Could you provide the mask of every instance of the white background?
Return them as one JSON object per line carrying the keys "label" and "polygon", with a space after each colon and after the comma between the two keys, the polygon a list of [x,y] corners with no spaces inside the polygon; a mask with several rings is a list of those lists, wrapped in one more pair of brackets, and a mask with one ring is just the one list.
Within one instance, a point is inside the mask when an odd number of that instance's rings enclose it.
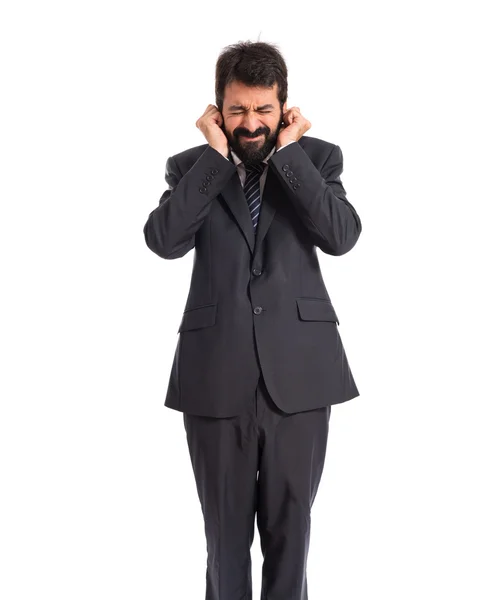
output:
{"label": "white background", "polygon": [[[289,107],[298,106],[313,125],[308,134],[340,145],[344,156],[343,184],[364,225],[358,245],[342,258],[319,254],[325,281],[340,319],[340,332],[361,396],[332,408],[326,465],[313,510],[308,572],[309,600],[385,600],[496,599],[498,595],[497,386],[496,204],[497,200],[496,22],[491,19],[491,2],[420,2],[228,3],[100,2],[9,2],[1,10],[1,157],[2,357],[0,435],[1,597],[7,600],[204,599],[206,553],[202,516],[188,454],[182,415],[163,406],[178,327],[189,287],[193,252],[179,260],[163,261],[146,247],[141,229],[166,187],[163,174],[167,157],[205,141],[194,123],[214,99],[214,65],[223,46],[247,39],[277,43],[289,65]],[[254,599],[259,598],[261,558],[257,531],[252,549]]]}

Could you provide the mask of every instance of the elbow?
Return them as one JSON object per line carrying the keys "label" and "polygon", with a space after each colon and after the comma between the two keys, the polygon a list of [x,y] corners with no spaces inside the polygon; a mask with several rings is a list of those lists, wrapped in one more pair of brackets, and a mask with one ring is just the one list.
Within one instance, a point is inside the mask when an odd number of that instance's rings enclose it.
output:
{"label": "elbow", "polygon": [[342,236],[332,236],[332,239],[323,241],[317,245],[324,253],[335,256],[340,256],[345,254],[351,250],[356,244],[360,236],[362,229],[361,223],[358,218],[354,230]]}
{"label": "elbow", "polygon": [[170,260],[183,257],[186,254],[195,246],[195,235],[186,241],[181,242],[171,239],[171,236],[167,236],[164,231],[158,230],[154,227],[152,222],[148,220],[143,229],[144,238],[147,246],[150,250],[160,257],[164,259]]}
{"label": "elbow", "polygon": [[167,259],[170,253],[170,249],[165,242],[164,236],[155,228],[151,217],[149,217],[143,229],[144,238],[147,246],[150,250],[162,258]]}

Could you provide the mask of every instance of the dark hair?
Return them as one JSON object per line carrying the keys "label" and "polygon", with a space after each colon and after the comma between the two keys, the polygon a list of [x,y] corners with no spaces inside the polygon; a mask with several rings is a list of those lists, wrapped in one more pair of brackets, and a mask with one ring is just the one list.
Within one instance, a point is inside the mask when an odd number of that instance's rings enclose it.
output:
{"label": "dark hair", "polygon": [[238,81],[248,86],[271,87],[277,82],[277,95],[281,109],[287,98],[287,65],[277,46],[263,42],[244,41],[225,47],[217,59],[215,71],[215,98],[218,109],[222,112],[225,89],[227,85],[234,81]]}

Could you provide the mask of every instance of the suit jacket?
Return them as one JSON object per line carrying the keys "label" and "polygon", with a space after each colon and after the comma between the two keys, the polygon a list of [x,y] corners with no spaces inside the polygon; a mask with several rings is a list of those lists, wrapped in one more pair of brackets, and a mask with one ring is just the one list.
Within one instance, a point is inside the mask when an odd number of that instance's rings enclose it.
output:
{"label": "suit jacket", "polygon": [[159,204],[149,215],[143,230],[147,246],[163,259],[177,259],[195,248],[190,288],[181,320],[164,406],[187,413],[217,417],[235,416],[245,410],[253,397],[261,370],[270,395],[280,409],[289,413],[312,409],[346,401],[359,395],[346,355],[339,331],[339,320],[322,278],[316,249],[337,257],[354,248],[362,228],[359,216],[347,198],[340,176],[343,170],[343,156],[339,146],[314,137],[302,136],[299,140],[284,147],[270,156],[257,229],[255,235],[247,201],[232,157],[228,160],[208,144],[197,146],[169,157],[166,162],[166,181],[169,187],[160,198]]}

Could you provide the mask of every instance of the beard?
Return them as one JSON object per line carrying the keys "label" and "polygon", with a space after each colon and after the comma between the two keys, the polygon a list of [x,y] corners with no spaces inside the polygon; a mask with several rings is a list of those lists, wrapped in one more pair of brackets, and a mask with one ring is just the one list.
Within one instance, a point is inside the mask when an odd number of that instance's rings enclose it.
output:
{"label": "beard", "polygon": [[[265,159],[275,145],[280,131],[283,126],[283,109],[281,111],[279,123],[274,131],[267,127],[260,127],[252,133],[244,128],[235,128],[232,134],[227,132],[223,123],[221,127],[228,141],[229,145],[246,166],[250,167]],[[257,140],[252,141],[248,138],[257,138]],[[250,136],[247,138],[241,138],[245,135]]]}

